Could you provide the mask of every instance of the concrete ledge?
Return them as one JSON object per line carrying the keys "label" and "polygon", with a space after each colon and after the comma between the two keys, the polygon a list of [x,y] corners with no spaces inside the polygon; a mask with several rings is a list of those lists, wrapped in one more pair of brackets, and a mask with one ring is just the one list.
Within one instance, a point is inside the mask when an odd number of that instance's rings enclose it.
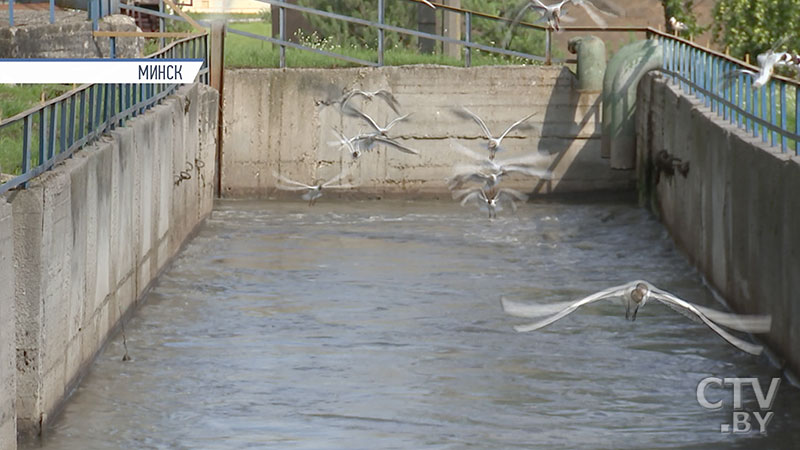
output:
{"label": "concrete ledge", "polygon": [[[205,86],[189,86],[181,89],[161,105],[134,119],[31,182],[30,188],[6,194],[11,205],[0,209],[0,255],[14,255],[14,264],[0,264],[0,321],[6,317],[3,284],[10,277],[16,296],[16,323],[8,329],[16,331],[16,424],[21,435],[40,434],[57,413],[70,393],[77,385],[108,338],[137,305],[137,301],[195,228],[211,211],[212,184],[203,185],[201,176],[174,185],[173,154],[199,155],[210,150],[199,140],[216,133],[216,92]],[[175,148],[174,135],[183,135],[191,146]],[[0,347],[0,372],[11,358]],[[4,231],[13,220],[13,240],[5,238]],[[214,158],[209,156],[205,171],[214,172]],[[195,104],[195,112],[191,115],[182,104]],[[5,385],[0,385],[0,401],[6,393]],[[185,200],[174,202],[177,195],[182,195]],[[5,252],[3,245],[11,246],[13,251]],[[6,209],[12,212],[5,221]]]}
{"label": "concrete ledge", "polygon": [[[493,67],[463,68],[436,66],[403,66],[397,67],[338,69],[249,69],[227,71],[224,96],[222,186],[223,196],[254,197],[284,196],[275,190],[275,172],[294,180],[309,183],[333,177],[346,168],[351,176],[346,181],[358,185],[355,196],[420,198],[450,196],[445,183],[455,165],[471,161],[455,148],[460,144],[476,152],[486,152],[480,128],[471,119],[461,117],[453,111],[464,105],[485,119],[490,129],[497,135],[513,122],[532,112],[538,113],[528,122],[533,127],[514,130],[503,142],[504,151],[497,158],[515,157],[537,153],[543,156],[540,168],[552,170],[553,178],[548,181],[528,178],[509,179],[504,185],[537,194],[598,190],[624,190],[633,188],[633,171],[612,171],[600,154],[600,99],[598,93],[579,93],[574,75],[564,67]],[[408,120],[397,124],[390,134],[421,153],[418,157],[379,146],[355,161],[336,145],[332,127],[352,136],[368,129],[360,118],[341,115],[339,101],[344,94],[355,88],[366,90],[389,89],[401,104],[401,111],[413,114]],[[381,99],[363,103],[363,110],[381,124],[397,116]],[[361,105],[361,99],[355,99],[354,104]]]}
{"label": "concrete ledge", "polygon": [[[639,164],[650,164],[654,154],[663,149],[691,164],[688,177],[662,175],[659,183],[648,187],[655,193],[655,208],[678,245],[737,312],[771,314],[773,321],[771,333],[761,336],[795,373],[800,373],[800,301],[796,293],[800,291],[800,278],[796,274],[800,256],[800,240],[794,226],[800,218],[800,197],[791,193],[800,188],[800,159],[791,153],[783,153],[726,121],[693,97],[685,96],[679,89],[655,75],[649,75],[642,79],[639,115],[636,131],[640,133]],[[640,167],[637,172],[643,173],[657,169]]]}

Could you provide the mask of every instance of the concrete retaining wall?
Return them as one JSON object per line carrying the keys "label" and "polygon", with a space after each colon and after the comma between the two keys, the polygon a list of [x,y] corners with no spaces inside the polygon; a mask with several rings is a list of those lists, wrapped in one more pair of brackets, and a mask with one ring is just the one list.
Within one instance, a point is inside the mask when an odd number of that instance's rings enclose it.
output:
{"label": "concrete retaining wall", "polygon": [[[16,27],[0,26],[0,58],[91,58],[110,57],[110,37],[94,38],[92,34],[92,23],[86,20],[86,12],[73,13],[58,11],[56,23],[51,24],[44,19],[50,15],[45,11],[20,11],[21,14],[16,15]],[[111,15],[100,20],[99,27],[100,31],[140,31],[131,17],[123,15]],[[132,58],[141,57],[144,49],[144,38],[117,38],[116,50],[118,58]]]}
{"label": "concrete retaining wall", "polygon": [[[644,198],[660,216],[677,243],[735,310],[745,313],[764,313],[773,315],[772,332],[764,339],[780,356],[786,359],[795,373],[800,373],[800,279],[797,275],[800,264],[800,235],[795,228],[800,216],[800,158],[786,154],[722,120],[692,97],[681,96],[677,88],[650,74],[639,85],[637,120],[639,174],[644,188],[652,191]],[[654,186],[654,173],[650,170],[652,154],[663,149],[691,164],[688,176],[662,177]]]}
{"label": "concrete retaining wall", "polygon": [[16,400],[15,337],[14,269],[13,256],[13,230],[12,207],[4,201],[0,201],[0,449],[14,449],[16,442],[16,416],[15,412]]}
{"label": "concrete retaining wall", "polygon": [[[151,282],[212,208],[218,94],[207,86],[195,85],[186,87],[147,113],[129,121],[102,140],[78,152],[70,159],[34,180],[27,189],[6,194],[13,216],[13,264],[0,264],[0,285],[6,278],[5,268],[15,266],[17,391],[16,398],[17,426],[21,434],[39,434],[78,382],[122,317],[134,307]],[[189,170],[192,179],[174,184],[180,170]],[[0,218],[0,246],[4,245],[3,222]],[[8,360],[1,359],[0,371]]]}
{"label": "concrete retaining wall", "polygon": [[[632,171],[612,171],[600,154],[599,93],[579,93],[574,75],[564,67],[494,67],[460,68],[436,66],[405,66],[397,67],[341,69],[257,69],[229,70],[225,72],[222,180],[223,195],[231,197],[264,197],[275,193],[274,171],[294,180],[309,183],[317,179],[328,179],[348,167],[351,182],[359,185],[358,192],[375,196],[400,195],[406,198],[448,196],[445,179],[452,175],[453,165],[470,161],[454,149],[458,143],[481,153],[482,135],[476,123],[454,114],[455,107],[465,106],[484,118],[492,131],[498,134],[512,123],[532,112],[538,112],[529,122],[537,128],[514,131],[503,141],[504,150],[497,158],[513,157],[537,152],[545,156],[540,167],[552,169],[553,179],[547,182],[528,178],[511,179],[505,185],[537,193],[627,189],[632,187]],[[398,98],[402,111],[414,113],[407,122],[400,122],[390,133],[405,144],[420,151],[420,157],[380,147],[354,162],[350,156],[327,142],[335,140],[331,128],[342,129],[347,137],[369,130],[360,119],[341,115],[337,101],[354,87],[366,90],[388,89]],[[364,111],[384,124],[396,116],[381,100],[365,103]]]}

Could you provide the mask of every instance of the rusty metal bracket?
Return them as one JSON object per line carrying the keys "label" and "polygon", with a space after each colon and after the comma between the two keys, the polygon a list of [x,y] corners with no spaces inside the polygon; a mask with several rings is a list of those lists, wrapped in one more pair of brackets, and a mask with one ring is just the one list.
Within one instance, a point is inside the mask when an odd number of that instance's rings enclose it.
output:
{"label": "rusty metal bracket", "polygon": [[666,176],[670,177],[674,175],[676,170],[677,170],[679,174],[686,178],[688,174],[690,166],[689,161],[683,161],[679,158],[672,155],[665,149],[657,152],[654,162],[656,169],[656,180],[655,178],[656,185],[660,180],[660,176],[662,173]]}

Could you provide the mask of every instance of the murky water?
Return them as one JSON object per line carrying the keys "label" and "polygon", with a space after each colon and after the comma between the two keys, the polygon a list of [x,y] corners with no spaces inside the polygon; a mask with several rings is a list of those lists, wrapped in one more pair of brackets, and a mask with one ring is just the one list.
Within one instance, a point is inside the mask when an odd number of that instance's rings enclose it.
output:
{"label": "murky water", "polygon": [[[567,204],[531,203],[514,215],[489,222],[480,212],[449,203],[361,202],[321,202],[312,209],[301,203],[229,202],[220,203],[208,222],[162,277],[126,329],[132,362],[121,363],[121,338],[112,340],[41,445],[51,449],[403,448],[562,448],[789,447],[800,441],[800,394],[787,381],[780,386],[766,434],[721,435],[720,424],[731,423],[731,389],[708,389],[709,401],[725,400],[721,410],[705,410],[696,400],[696,387],[704,377],[758,376],[765,388],[776,371],[762,358],[741,353],[704,327],[656,303],[647,303],[634,323],[625,321],[623,308],[616,302],[598,303],[535,333],[516,334],[510,326],[526,321],[503,315],[498,296],[549,303],[567,300],[641,277],[694,301],[717,307],[696,273],[677,252],[663,228],[645,212],[628,203]],[[746,411],[759,411],[752,390],[743,393]]]}

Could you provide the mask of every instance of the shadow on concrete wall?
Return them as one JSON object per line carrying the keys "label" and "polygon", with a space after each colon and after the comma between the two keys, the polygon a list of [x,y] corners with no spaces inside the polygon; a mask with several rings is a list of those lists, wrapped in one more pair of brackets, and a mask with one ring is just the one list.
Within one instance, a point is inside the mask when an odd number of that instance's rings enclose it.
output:
{"label": "shadow on concrete wall", "polygon": [[[576,77],[568,68],[564,67],[558,78],[558,85],[548,100],[537,149],[541,154],[548,155],[553,159],[547,169],[552,173],[551,179],[540,179],[533,189],[532,194],[556,193],[573,190],[569,180],[584,180],[593,178],[592,173],[608,173],[608,162],[600,158],[600,140],[599,131],[601,127],[600,115],[601,97],[598,92],[582,93],[576,89],[577,82]],[[565,99],[555,99],[556,96],[568,97]],[[598,181],[607,176],[597,176]]]}

